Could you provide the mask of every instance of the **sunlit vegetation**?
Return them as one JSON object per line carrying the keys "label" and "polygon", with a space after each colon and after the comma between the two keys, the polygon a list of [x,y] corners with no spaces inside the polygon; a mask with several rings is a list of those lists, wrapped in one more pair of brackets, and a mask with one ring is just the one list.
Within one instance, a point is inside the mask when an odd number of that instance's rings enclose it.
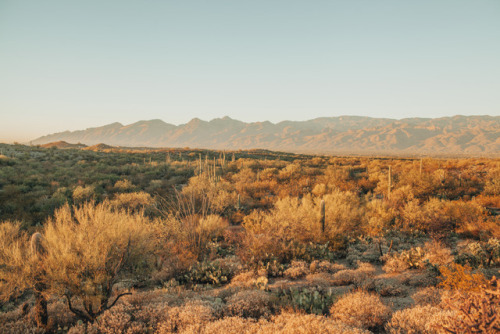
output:
{"label": "sunlit vegetation", "polygon": [[98,147],[94,150],[45,148],[0,144],[0,332],[5,333],[435,333],[492,333],[500,331],[498,278],[500,265],[500,160],[484,158],[452,159],[427,158],[310,156],[257,150],[232,152],[183,149],[159,150]]}

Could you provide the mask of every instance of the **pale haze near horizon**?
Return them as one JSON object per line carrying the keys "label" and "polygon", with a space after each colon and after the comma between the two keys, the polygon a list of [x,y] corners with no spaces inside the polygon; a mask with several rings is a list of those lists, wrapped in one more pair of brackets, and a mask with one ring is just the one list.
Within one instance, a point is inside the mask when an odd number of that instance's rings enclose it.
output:
{"label": "pale haze near horizon", "polygon": [[303,120],[327,116],[353,115],[395,118],[464,115],[500,115],[500,1],[397,1],[291,1],[132,1],[0,1],[0,142],[28,141],[49,133],[99,126],[114,122],[128,124],[141,120],[160,119],[173,124],[183,124],[196,117],[206,120],[226,116],[245,121],[262,121]]}

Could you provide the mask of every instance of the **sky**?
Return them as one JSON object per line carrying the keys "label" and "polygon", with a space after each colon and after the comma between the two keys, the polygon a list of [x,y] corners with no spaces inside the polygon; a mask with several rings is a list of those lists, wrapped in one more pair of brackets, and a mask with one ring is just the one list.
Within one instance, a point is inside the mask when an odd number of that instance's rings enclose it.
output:
{"label": "sky", "polygon": [[153,0],[147,1],[109,0],[61,1],[49,0],[0,0],[0,142],[25,142],[50,133],[99,126],[114,122],[128,124],[141,120],[160,119],[173,124],[183,124],[196,117],[206,120],[227,116],[244,121],[262,121],[303,120],[327,116],[354,115],[395,118],[414,117],[440,117],[456,115],[500,115],[500,0],[428,0],[412,1],[390,0],[254,0],[250,1],[234,0]]}

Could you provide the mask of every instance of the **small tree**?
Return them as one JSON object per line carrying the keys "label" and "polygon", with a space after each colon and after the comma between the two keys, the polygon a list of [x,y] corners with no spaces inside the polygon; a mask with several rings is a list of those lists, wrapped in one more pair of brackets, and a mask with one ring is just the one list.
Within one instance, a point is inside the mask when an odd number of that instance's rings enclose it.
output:
{"label": "small tree", "polygon": [[67,205],[56,211],[53,219],[49,219],[40,236],[43,246],[43,256],[37,258],[30,254],[26,235],[19,230],[19,226],[14,224],[1,225],[0,232],[9,237],[0,251],[0,289],[7,295],[17,291],[30,289],[36,292],[38,287],[42,287],[43,295],[54,294],[66,298],[70,310],[83,320],[92,321],[116,303],[119,298],[129,293],[115,288],[117,283],[128,277],[144,277],[150,267],[154,233],[146,218],[140,213],[132,214],[112,209],[108,202],[96,205],[87,203],[80,207],[71,208]]}

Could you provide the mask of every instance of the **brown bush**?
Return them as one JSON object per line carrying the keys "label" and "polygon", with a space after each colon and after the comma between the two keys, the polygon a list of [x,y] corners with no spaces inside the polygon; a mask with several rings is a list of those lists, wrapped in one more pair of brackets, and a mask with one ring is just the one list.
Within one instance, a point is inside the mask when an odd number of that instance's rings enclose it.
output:
{"label": "brown bush", "polygon": [[362,291],[357,291],[343,296],[331,307],[330,312],[331,316],[334,320],[338,320],[348,325],[359,327],[366,329],[372,329],[380,327],[387,321],[391,314],[390,308],[384,305],[381,301],[379,296],[375,294]]}
{"label": "brown bush", "polygon": [[322,316],[292,312],[284,312],[276,316],[266,323],[259,322],[260,326],[258,333],[303,334],[331,334],[335,333],[354,334],[365,334],[370,333],[363,329],[338,321]]}
{"label": "brown bush", "polygon": [[309,267],[306,262],[302,261],[292,261],[290,267],[284,271],[284,275],[286,278],[293,279],[297,279],[303,277],[309,273]]}
{"label": "brown bush", "polygon": [[199,333],[207,324],[215,319],[214,310],[210,305],[210,303],[199,300],[191,300],[181,306],[173,307],[167,310],[167,313],[164,320],[157,325],[158,330],[157,331],[158,334],[164,334],[180,332],[188,332]]}
{"label": "brown bush", "polygon": [[352,269],[341,270],[334,274],[333,279],[336,285],[346,285],[355,284],[359,286],[366,280],[374,276],[375,270],[374,266],[368,263],[358,262],[358,268],[354,270]]}
{"label": "brown bush", "polygon": [[243,290],[228,298],[225,310],[225,314],[228,316],[235,316],[247,318],[254,318],[258,319],[262,317],[269,317],[272,313],[274,311],[272,298],[267,292],[260,290]]}
{"label": "brown bush", "polygon": [[446,333],[438,327],[441,324],[453,314],[453,313],[431,305],[418,305],[414,307],[401,310],[394,312],[390,320],[385,327],[388,332],[392,334],[431,334]]}
{"label": "brown bush", "polygon": [[425,305],[436,306],[440,304],[441,300],[442,291],[439,289],[435,287],[428,287],[419,290],[416,292],[411,296],[417,305],[421,305],[421,306]]}

